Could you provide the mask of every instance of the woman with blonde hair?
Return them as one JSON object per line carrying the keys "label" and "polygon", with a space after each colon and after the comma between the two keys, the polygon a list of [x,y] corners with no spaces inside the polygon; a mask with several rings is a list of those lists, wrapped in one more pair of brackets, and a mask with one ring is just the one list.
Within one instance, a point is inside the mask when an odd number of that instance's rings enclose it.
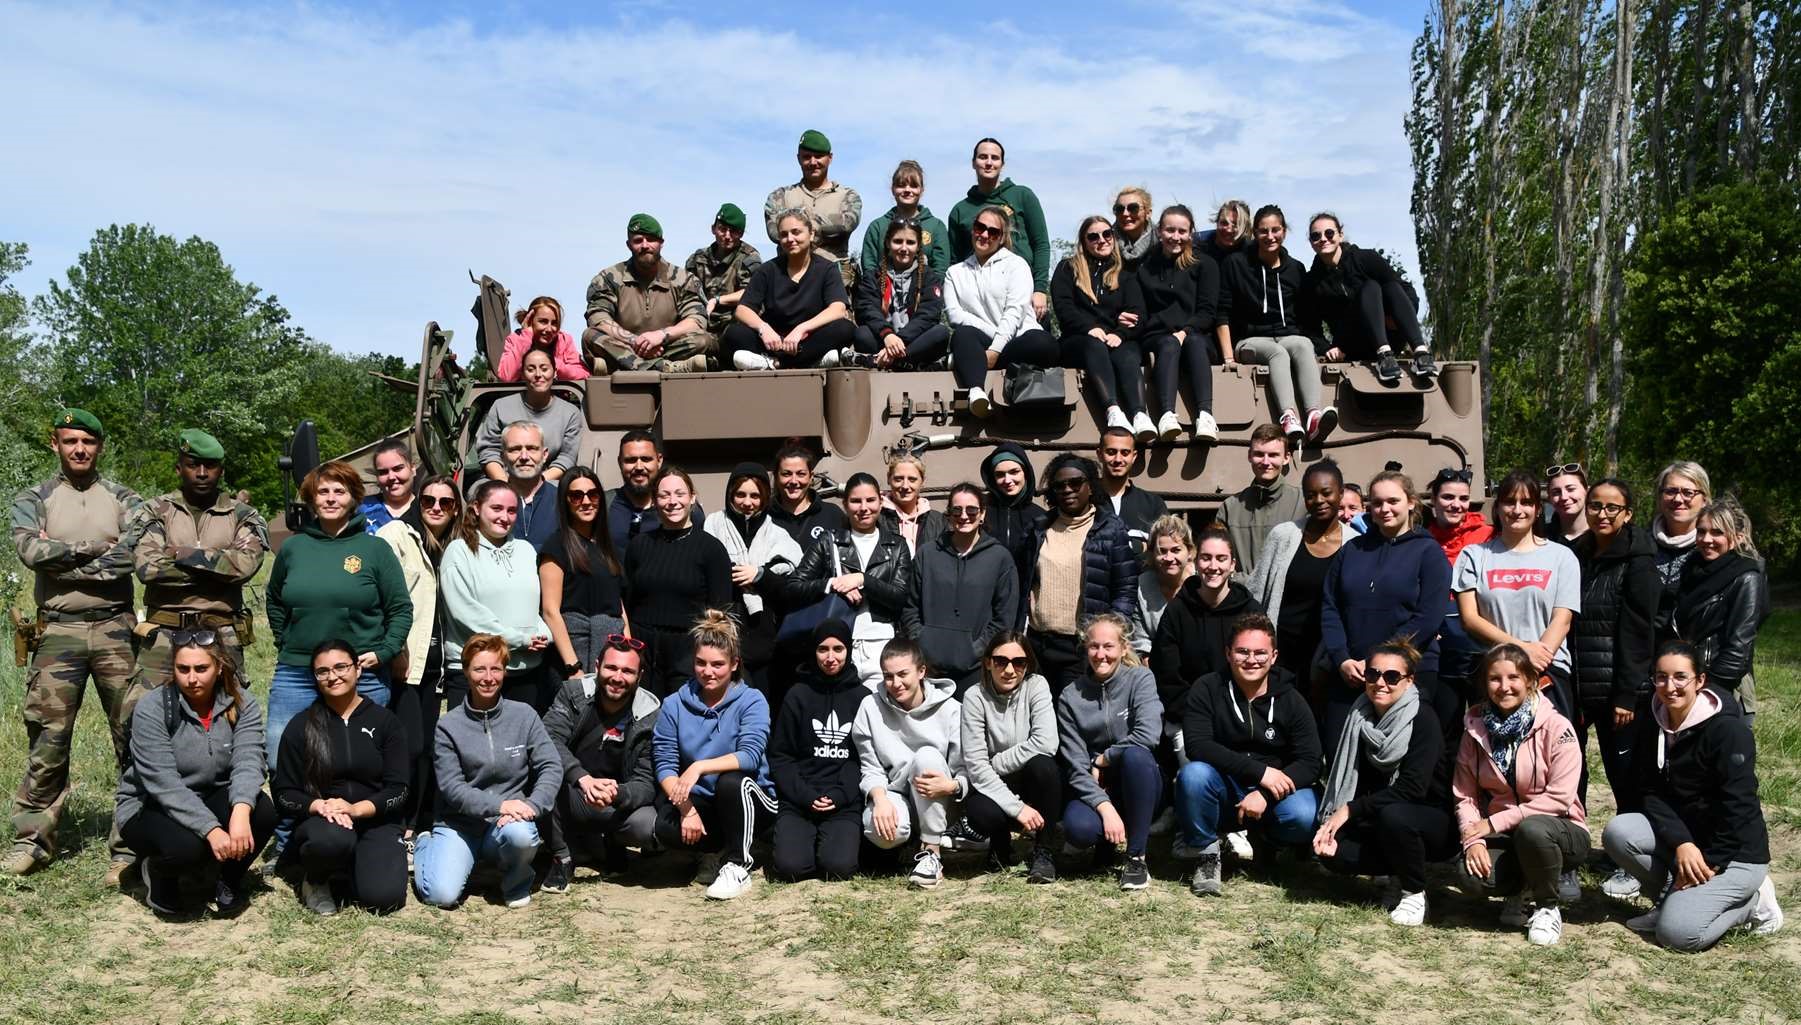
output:
{"label": "woman with blonde hair", "polygon": [[1704,467],[1692,461],[1677,460],[1664,467],[1658,476],[1654,492],[1657,504],[1657,513],[1651,524],[1654,543],[1657,550],[1656,563],[1662,586],[1659,605],[1659,625],[1668,633],[1683,569],[1695,552],[1696,522],[1700,509],[1714,500],[1710,478]]}
{"label": "woman with blonde hair", "polygon": [[1764,566],[1753,543],[1750,519],[1736,502],[1728,498],[1708,503],[1695,519],[1696,553],[1683,567],[1673,610],[1674,635],[1695,646],[1701,668],[1712,686],[1737,698],[1748,724],[1754,719],[1756,704],[1752,671],[1757,633],[1770,610],[1768,581]]}
{"label": "woman with blonde hair", "polygon": [[1120,189],[1111,208],[1114,219],[1112,226],[1116,234],[1116,243],[1127,272],[1132,272],[1157,245],[1158,233],[1152,228],[1151,217],[1154,207],[1151,195],[1145,187],[1133,185]]}
{"label": "woman with blonde hair", "polygon": [[1141,665],[1131,646],[1132,628],[1124,617],[1111,611],[1089,617],[1082,629],[1087,672],[1066,686],[1056,700],[1060,758],[1065,774],[1065,791],[1070,797],[1063,811],[1065,839],[1071,847],[1094,850],[1096,868],[1110,863],[1118,847],[1125,846],[1125,861],[1118,880],[1121,890],[1138,890],[1150,885],[1146,856],[1151,821],[1162,791],[1162,775],[1154,753],[1161,739],[1163,711],[1152,672]]}
{"label": "woman with blonde hair", "polygon": [[495,368],[496,377],[503,382],[520,382],[523,378],[523,358],[530,349],[541,349],[551,354],[556,379],[567,381],[579,381],[590,377],[590,370],[582,362],[579,347],[571,334],[562,330],[563,308],[553,296],[537,296],[515,316],[520,328],[506,336],[502,354]]}
{"label": "woman with blonde hair", "polygon": [[958,388],[966,392],[970,414],[982,419],[990,413],[990,399],[984,388],[988,370],[1019,365],[1054,367],[1061,361],[1056,342],[1039,324],[1039,315],[1034,305],[1033,271],[1023,258],[1008,248],[1014,217],[1007,207],[991,205],[982,207],[970,221],[971,252],[947,271],[944,290],[947,319],[952,327],[950,344],[953,370]]}
{"label": "woman with blonde hair", "polygon": [[1106,410],[1105,426],[1130,429],[1144,442],[1155,436],[1155,428],[1144,409],[1143,354],[1136,341],[1138,325],[1144,314],[1143,300],[1135,274],[1129,273],[1116,240],[1115,229],[1099,214],[1085,218],[1076,232],[1077,250],[1059,264],[1051,283],[1051,299],[1062,334],[1059,342],[1064,364],[1083,367],[1096,399]]}
{"label": "woman with blonde hair", "polygon": [[948,527],[945,516],[933,507],[923,494],[926,477],[926,466],[923,456],[907,451],[897,451],[887,459],[887,490],[882,497],[881,525],[903,537],[910,553],[917,557],[921,546],[933,545]]}
{"label": "woman with blonde hair", "polygon": [[1138,576],[1135,605],[1131,621],[1134,637],[1134,650],[1141,655],[1148,655],[1164,611],[1186,581],[1194,574],[1197,551],[1196,539],[1185,518],[1175,514],[1167,514],[1152,522],[1145,554],[1146,569]]}

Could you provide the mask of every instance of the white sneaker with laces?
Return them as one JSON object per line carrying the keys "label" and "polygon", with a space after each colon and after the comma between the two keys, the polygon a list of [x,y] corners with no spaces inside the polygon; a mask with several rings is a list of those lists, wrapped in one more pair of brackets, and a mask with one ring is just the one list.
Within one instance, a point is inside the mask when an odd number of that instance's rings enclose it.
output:
{"label": "white sneaker with laces", "polygon": [[1282,411],[1278,423],[1292,448],[1300,448],[1304,443],[1306,435],[1302,422],[1299,416],[1293,409]]}
{"label": "white sneaker with laces", "polygon": [[1639,895],[1641,888],[1639,880],[1622,869],[1616,869],[1601,885],[1602,894],[1616,900],[1629,900]]}
{"label": "white sneaker with laces", "polygon": [[1752,934],[1761,936],[1774,934],[1782,929],[1785,922],[1785,916],[1778,902],[1773,882],[1767,875],[1758,890],[1757,900],[1750,917],[1745,924]]}
{"label": "white sneaker with laces", "polygon": [[[1194,440],[1202,440],[1212,443],[1217,443],[1219,436],[1218,427],[1215,419],[1210,412],[1203,411],[1196,414],[1192,432]],[[1174,414],[1165,414],[1169,416]]]}
{"label": "white sneaker with laces", "polygon": [[979,418],[986,418],[990,412],[990,400],[983,389],[979,387],[973,387],[968,390],[967,397],[970,414]]}
{"label": "white sneaker with laces", "polygon": [[1394,924],[1405,927],[1418,927],[1424,923],[1427,910],[1427,898],[1424,891],[1408,893],[1404,892],[1390,914],[1390,919]]}
{"label": "white sneaker with laces", "polygon": [[1527,938],[1532,945],[1549,946],[1559,944],[1563,930],[1563,925],[1560,909],[1553,905],[1540,905],[1531,910],[1527,923]]}
{"label": "white sneaker with laces", "polygon": [[1248,862],[1253,860],[1255,853],[1248,836],[1248,831],[1238,830],[1226,834],[1223,839],[1226,851],[1233,857],[1240,861]]}
{"label": "white sneaker with laces", "polygon": [[1510,927],[1521,927],[1527,924],[1528,915],[1524,898],[1518,895],[1506,898],[1499,916],[1499,921],[1502,925]]}
{"label": "white sneaker with laces", "polygon": [[1168,442],[1173,442],[1178,439],[1181,431],[1180,423],[1174,412],[1165,412],[1159,418],[1156,425],[1156,434],[1159,439]]}
{"label": "white sneaker with laces", "polygon": [[1105,421],[1107,428],[1131,429],[1131,423],[1121,407],[1116,405],[1107,407]]}
{"label": "white sneaker with laces", "polygon": [[717,876],[711,885],[706,890],[706,898],[712,900],[730,900],[736,898],[750,888],[754,877],[748,868],[735,862],[726,862],[721,865]]}
{"label": "white sneaker with laces", "polygon": [[1645,934],[1650,934],[1656,931],[1659,922],[1661,906],[1655,906],[1647,912],[1629,919],[1624,923],[1627,928],[1636,933]]}
{"label": "white sneaker with laces", "polygon": [[833,349],[823,353],[817,366],[822,369],[833,368],[840,366],[843,361],[842,350],[838,349]]}
{"label": "white sneaker with laces", "polygon": [[937,887],[942,880],[942,860],[937,852],[922,848],[916,856],[915,864],[909,878],[909,885],[914,888],[931,889]]}
{"label": "white sneaker with laces", "polygon": [[738,350],[732,357],[733,366],[738,370],[749,371],[774,369],[775,364],[768,356],[748,350]]}
{"label": "white sneaker with laces", "polygon": [[1579,901],[1581,897],[1581,888],[1579,876],[1576,870],[1570,869],[1560,873],[1558,884],[1558,897],[1561,902],[1572,903]]}
{"label": "white sneaker with laces", "polygon": [[1140,411],[1132,417],[1130,429],[1141,444],[1150,442],[1158,436],[1158,430],[1145,411]]}
{"label": "white sneaker with laces", "polygon": [[505,906],[510,909],[521,909],[529,906],[532,902],[532,898],[529,893],[521,897],[508,900],[505,902]]}

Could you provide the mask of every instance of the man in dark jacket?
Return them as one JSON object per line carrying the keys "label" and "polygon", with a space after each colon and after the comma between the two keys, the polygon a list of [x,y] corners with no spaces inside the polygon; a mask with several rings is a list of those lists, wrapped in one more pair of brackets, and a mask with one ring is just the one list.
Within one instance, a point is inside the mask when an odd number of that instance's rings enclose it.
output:
{"label": "man in dark jacket", "polygon": [[916,554],[911,593],[901,618],[901,632],[919,644],[934,675],[955,680],[958,698],[979,678],[981,660],[992,637],[1013,627],[1019,617],[1019,595],[1016,571],[1008,551],[980,529],[984,513],[983,496],[972,486],[960,485],[950,493],[948,508],[949,528],[930,543],[922,541]]}
{"label": "man in dark jacket", "polygon": [[1034,532],[1028,575],[1028,601],[1024,616],[1040,669],[1056,695],[1068,681],[1085,671],[1086,660],[1078,637],[1082,620],[1109,609],[1129,619],[1133,610],[1139,566],[1123,523],[1094,495],[1099,472],[1093,461],[1068,452],[1055,457],[1046,473],[1046,485],[1057,514]]}
{"label": "man in dark jacket", "polygon": [[1149,531],[1156,519],[1168,513],[1166,503],[1156,495],[1135,487],[1130,480],[1137,458],[1137,441],[1130,429],[1111,426],[1102,432],[1097,449],[1097,459],[1101,469],[1100,493],[1102,498],[1125,525],[1135,555],[1142,559],[1149,540]]}
{"label": "man in dark jacket", "polygon": [[1022,447],[1012,442],[1001,442],[982,464],[982,478],[988,490],[988,507],[983,522],[983,530],[997,540],[1013,557],[1021,586],[1028,584],[1034,536],[1049,516],[1044,508],[1034,502],[1037,490],[1030,460]]}
{"label": "man in dark jacket", "polygon": [[609,643],[603,648],[596,675],[564,681],[544,722],[563,764],[564,780],[553,816],[553,863],[540,888],[549,892],[565,892],[574,868],[568,842],[572,840],[590,854],[599,851],[608,870],[623,869],[626,846],[648,849],[655,823],[655,781],[650,742],[661,703],[651,692],[640,689],[642,643],[628,640]]}

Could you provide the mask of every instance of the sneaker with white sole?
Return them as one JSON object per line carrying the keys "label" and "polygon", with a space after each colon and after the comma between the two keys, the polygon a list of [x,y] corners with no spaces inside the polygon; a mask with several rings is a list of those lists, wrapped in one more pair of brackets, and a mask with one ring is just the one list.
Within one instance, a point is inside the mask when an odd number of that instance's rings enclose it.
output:
{"label": "sneaker with white sole", "polygon": [[1579,901],[1581,897],[1581,887],[1580,880],[1577,870],[1569,869],[1560,874],[1558,884],[1558,899],[1564,903],[1574,903]]}
{"label": "sneaker with white sole", "polygon": [[1131,430],[1131,419],[1126,415],[1121,407],[1115,405],[1107,407],[1105,418],[1105,426],[1109,429],[1120,429]]}
{"label": "sneaker with white sole", "polygon": [[522,896],[505,900],[505,906],[510,909],[521,909],[529,906],[532,902],[532,897],[529,892]]}
{"label": "sneaker with white sole", "polygon": [[735,368],[742,371],[769,370],[776,368],[774,362],[766,355],[748,350],[738,350],[733,354],[732,361]]}
{"label": "sneaker with white sole", "polygon": [[308,909],[322,916],[332,916],[340,910],[328,880],[303,879],[300,889],[301,902]]}
{"label": "sneaker with white sole", "polygon": [[1428,349],[1419,349],[1414,352],[1409,370],[1412,374],[1429,382],[1437,376],[1439,368]]}
{"label": "sneaker with white sole", "polygon": [[706,898],[712,900],[730,900],[739,896],[751,887],[754,878],[748,867],[735,862],[724,862],[720,867],[718,874],[705,893]]}
{"label": "sneaker with white sole", "polygon": [[1556,905],[1539,905],[1531,908],[1526,924],[1528,940],[1532,945],[1549,946],[1559,944],[1563,931],[1563,923],[1560,910]]}
{"label": "sneaker with white sole", "polygon": [[1156,439],[1158,435],[1158,430],[1146,412],[1142,410],[1133,415],[1131,422],[1131,428],[1139,444],[1146,444]]}
{"label": "sneaker with white sole", "polygon": [[1785,922],[1785,916],[1777,899],[1773,882],[1767,875],[1757,891],[1757,901],[1745,925],[1752,934],[1762,936],[1774,934],[1782,929]]}
{"label": "sneaker with white sole", "polygon": [[915,863],[908,880],[909,886],[913,888],[929,889],[936,888],[943,879],[942,859],[938,853],[922,847],[916,856]]}
{"label": "sneaker with white sole", "polygon": [[971,415],[980,418],[986,418],[991,410],[990,400],[983,388],[977,387],[968,388],[967,397],[968,407]]}
{"label": "sneaker with white sole", "polygon": [[1179,439],[1181,428],[1179,420],[1173,411],[1163,413],[1158,419],[1156,426],[1156,437],[1160,440],[1167,442],[1173,442]]}
{"label": "sneaker with white sole", "polygon": [[1222,893],[1222,870],[1220,850],[1220,844],[1217,842],[1204,849],[1201,853],[1190,883],[1191,892],[1200,896],[1216,896]]}
{"label": "sneaker with white sole", "polygon": [[946,832],[942,840],[942,847],[955,850],[988,850],[992,844],[990,838],[978,831],[966,816],[957,820]]}
{"label": "sneaker with white sole", "polygon": [[1218,426],[1212,414],[1206,411],[1201,411],[1196,414],[1192,429],[1192,435],[1196,441],[1204,441],[1210,443],[1216,443],[1219,438]]}
{"label": "sneaker with white sole", "polygon": [[1523,896],[1516,895],[1505,899],[1499,917],[1500,924],[1509,927],[1521,927],[1527,924],[1528,914],[1525,900]]}
{"label": "sneaker with white sole", "polygon": [[1627,919],[1624,924],[1627,928],[1636,933],[1643,934],[1651,934],[1655,932],[1659,923],[1661,906],[1654,906],[1649,911],[1637,916]]}
{"label": "sneaker with white sole", "polygon": [[1427,897],[1424,891],[1404,892],[1390,914],[1391,923],[1405,927],[1417,927],[1423,925],[1427,911]]}
{"label": "sneaker with white sole", "polygon": [[822,354],[817,366],[822,369],[837,368],[843,361],[842,355],[843,350],[833,349]]}
{"label": "sneaker with white sole", "polygon": [[1119,879],[1119,888],[1126,891],[1147,889],[1151,880],[1145,855],[1128,855],[1121,869]]}
{"label": "sneaker with white sole", "polygon": [[1278,421],[1280,428],[1286,437],[1289,447],[1299,449],[1304,443],[1306,436],[1300,417],[1293,409],[1283,411]]}
{"label": "sneaker with white sole", "polygon": [[1223,838],[1226,852],[1239,861],[1248,862],[1253,860],[1255,856],[1255,851],[1249,839],[1248,831],[1238,830],[1227,833]]}
{"label": "sneaker with white sole", "polygon": [[1307,437],[1316,443],[1324,440],[1338,425],[1339,414],[1335,406],[1329,405],[1309,412],[1307,420]]}
{"label": "sneaker with white sole", "polygon": [[1642,886],[1638,879],[1623,869],[1616,869],[1601,885],[1602,894],[1616,900],[1629,900],[1639,895]]}

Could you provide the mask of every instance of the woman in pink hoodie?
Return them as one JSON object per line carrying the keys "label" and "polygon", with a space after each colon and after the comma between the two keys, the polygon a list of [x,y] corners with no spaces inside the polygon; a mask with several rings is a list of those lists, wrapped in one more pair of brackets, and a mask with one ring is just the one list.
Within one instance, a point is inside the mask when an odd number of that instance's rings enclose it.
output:
{"label": "woman in pink hoodie", "polygon": [[590,377],[590,372],[581,360],[579,350],[573,337],[561,329],[563,313],[560,303],[550,296],[538,296],[516,316],[520,329],[508,335],[495,372],[501,382],[518,382],[522,380],[523,360],[526,353],[533,348],[541,348],[551,353],[556,379],[566,381],[579,381]]}
{"label": "woman in pink hoodie", "polygon": [[[1525,649],[1504,643],[1491,649],[1478,664],[1476,678],[1485,681],[1487,698],[1467,713],[1452,786],[1463,851],[1462,867],[1467,889],[1508,896],[1500,917],[1503,925],[1526,927],[1530,943],[1553,946],[1561,939],[1560,880],[1586,857],[1590,843],[1584,808],[1577,794],[1583,758],[1572,724],[1540,695],[1540,677]],[[1573,875],[1561,899],[1575,899],[1570,892]]]}

